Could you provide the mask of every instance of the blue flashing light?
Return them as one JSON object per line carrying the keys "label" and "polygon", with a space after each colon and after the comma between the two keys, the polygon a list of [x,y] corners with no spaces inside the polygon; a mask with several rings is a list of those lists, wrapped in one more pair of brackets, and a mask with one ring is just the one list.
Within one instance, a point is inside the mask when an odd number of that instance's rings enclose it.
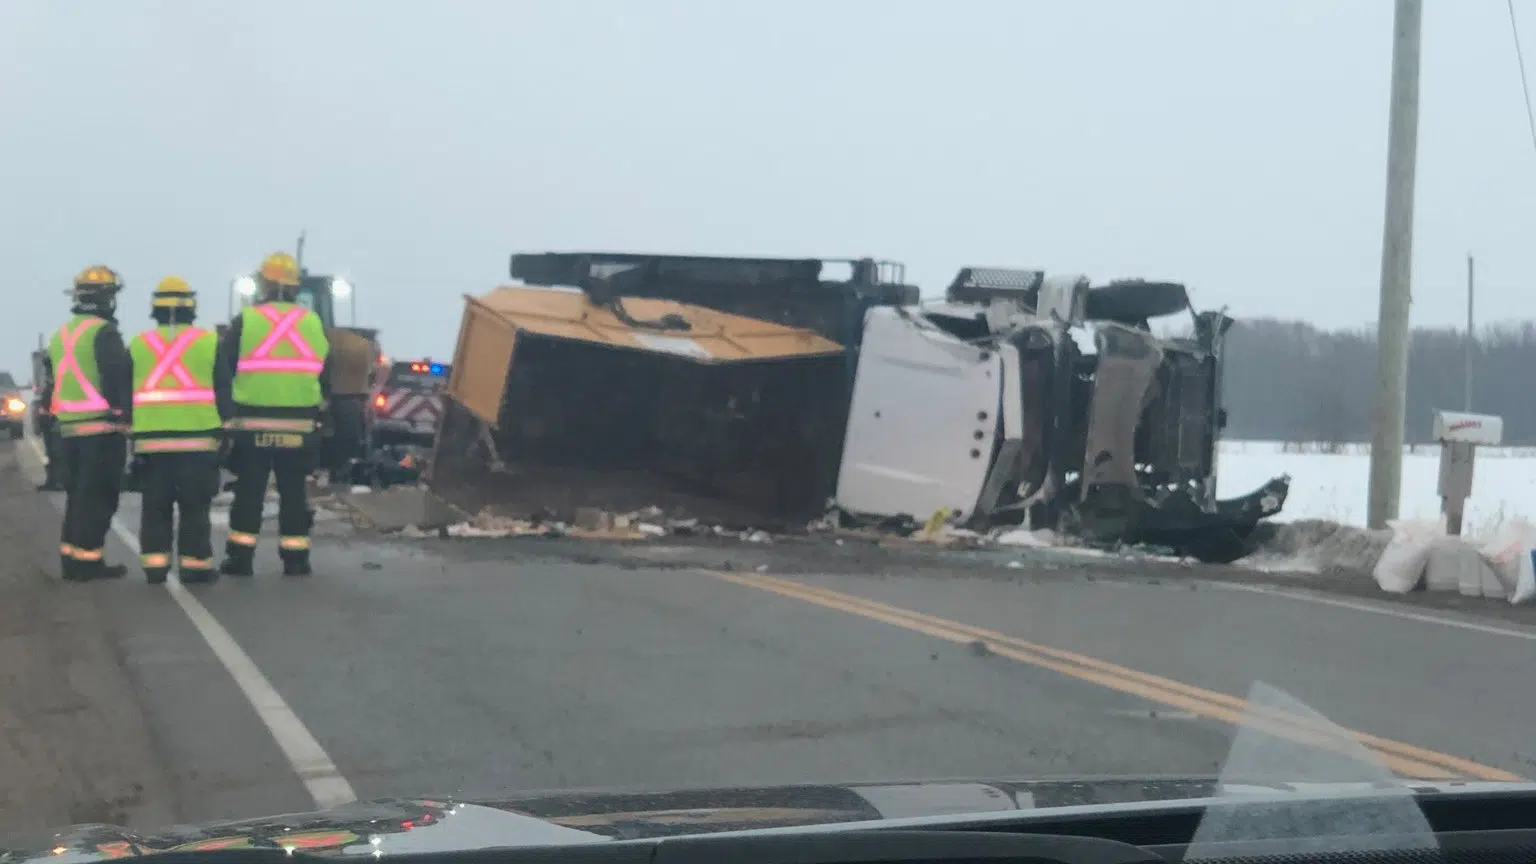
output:
{"label": "blue flashing light", "polygon": [[430,365],[430,374],[434,376],[442,376],[444,372],[444,368],[442,364],[434,363]]}

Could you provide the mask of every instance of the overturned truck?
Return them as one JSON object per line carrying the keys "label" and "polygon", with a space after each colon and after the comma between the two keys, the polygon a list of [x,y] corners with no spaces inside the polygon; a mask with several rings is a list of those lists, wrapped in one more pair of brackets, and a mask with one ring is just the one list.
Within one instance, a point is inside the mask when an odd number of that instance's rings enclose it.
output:
{"label": "overturned truck", "polygon": [[[1082,276],[1049,276],[1039,271],[967,267],[949,286],[944,303],[871,310],[865,323],[836,495],[838,506],[853,518],[916,517],[940,511],[971,525],[1024,524],[1069,532],[1100,543],[1141,543],[1167,546],[1209,562],[1241,558],[1258,522],[1279,512],[1289,491],[1289,477],[1280,476],[1239,499],[1217,500],[1217,443],[1226,418],[1221,403],[1222,342],[1233,321],[1221,312],[1194,312],[1182,284],[1125,280],[1095,287]],[[1186,336],[1161,338],[1152,332],[1152,320],[1188,314]]]}
{"label": "overturned truck", "polygon": [[[920,304],[900,265],[866,258],[833,261],[580,253],[513,255],[513,285],[468,298],[428,482],[437,494],[463,509],[566,521],[584,506],[618,513],[652,507],[715,525],[797,531],[833,512],[845,523],[912,524],[938,515],[969,527],[1021,524],[1067,530],[1095,542],[1158,542],[1210,561],[1239,557],[1257,522],[1281,509],[1289,482],[1283,476],[1239,500],[1217,501],[1215,491],[1222,339],[1232,321],[1219,313],[1193,313],[1182,285],[1132,281],[1091,288],[1086,279],[1012,270],[964,269],[941,304]],[[1150,319],[1188,312],[1190,336],[1163,340],[1151,334]]]}

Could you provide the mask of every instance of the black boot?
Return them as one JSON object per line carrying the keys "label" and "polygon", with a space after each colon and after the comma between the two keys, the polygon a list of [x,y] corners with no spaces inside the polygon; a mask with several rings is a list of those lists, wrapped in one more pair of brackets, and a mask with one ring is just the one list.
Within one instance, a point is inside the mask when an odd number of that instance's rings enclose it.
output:
{"label": "black boot", "polygon": [[281,550],[280,554],[283,564],[285,576],[307,576],[312,575],[309,550]]}
{"label": "black boot", "polygon": [[249,577],[254,575],[253,561],[254,555],[254,550],[248,547],[230,545],[226,549],[225,557],[219,569],[220,573],[232,576]]}
{"label": "black boot", "polygon": [[[307,576],[312,575],[310,560],[310,548],[302,549],[280,549],[280,556],[283,562],[285,576]],[[314,509],[308,509],[303,518],[304,538],[309,538],[312,534],[315,518],[315,513]]]}
{"label": "black boot", "polygon": [[179,572],[179,581],[184,584],[204,584],[211,583],[217,580],[219,573],[211,568],[182,568]]}
{"label": "black boot", "polygon": [[96,581],[120,578],[126,574],[127,568],[121,565],[109,565],[102,561],[75,561],[73,565],[73,576],[66,575],[66,579],[73,581]]}
{"label": "black boot", "polygon": [[60,555],[61,567],[61,574],[64,581],[84,581],[81,572],[80,562],[68,555]]}
{"label": "black boot", "polygon": [[146,567],[144,570],[148,584],[155,585],[163,584],[168,580],[169,571],[169,567]]}

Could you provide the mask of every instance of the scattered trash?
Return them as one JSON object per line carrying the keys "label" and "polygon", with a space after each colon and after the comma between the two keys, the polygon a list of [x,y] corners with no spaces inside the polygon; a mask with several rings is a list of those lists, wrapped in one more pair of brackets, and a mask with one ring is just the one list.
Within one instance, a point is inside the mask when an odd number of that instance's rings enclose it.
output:
{"label": "scattered trash", "polygon": [[[762,529],[734,530],[693,518],[668,518],[661,507],[648,506],[626,513],[615,513],[596,508],[577,508],[573,523],[548,518],[515,518],[498,515],[486,507],[471,518],[429,532],[413,524],[395,534],[412,540],[431,537],[468,539],[544,537],[567,537],[592,540],[647,542],[671,538],[772,546],[788,536]],[[873,525],[838,527],[835,513],[809,524],[815,529],[801,539],[820,539],[834,547],[845,547],[852,541],[879,548],[930,547],[954,552],[997,550],[1008,548],[1046,550],[1067,555],[1178,563],[1189,567],[1192,562],[1168,547],[1121,544],[1096,544],[1078,536],[1058,533],[1049,529],[1002,528],[986,533],[952,525],[945,514],[937,513],[921,526],[911,520],[889,520]],[[1014,570],[1029,568],[1055,570],[1050,561],[1031,561],[1027,558],[999,561],[999,566]],[[757,572],[767,572],[764,564]]]}

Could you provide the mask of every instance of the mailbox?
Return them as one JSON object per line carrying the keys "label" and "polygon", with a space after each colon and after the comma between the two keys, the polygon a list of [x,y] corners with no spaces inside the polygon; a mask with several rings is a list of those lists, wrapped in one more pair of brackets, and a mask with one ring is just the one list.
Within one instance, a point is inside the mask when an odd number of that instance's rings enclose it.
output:
{"label": "mailbox", "polygon": [[1441,511],[1446,517],[1447,531],[1453,535],[1461,535],[1466,500],[1470,497],[1473,482],[1476,448],[1480,446],[1498,446],[1502,441],[1502,417],[1460,412],[1437,411],[1433,420],[1433,436],[1441,445],[1441,453],[1437,491],[1441,501]]}
{"label": "mailbox", "polygon": [[1460,412],[1437,411],[1434,417],[1433,428],[1433,438],[1442,443],[1464,443],[1479,446],[1499,446],[1502,442],[1502,417]]}

